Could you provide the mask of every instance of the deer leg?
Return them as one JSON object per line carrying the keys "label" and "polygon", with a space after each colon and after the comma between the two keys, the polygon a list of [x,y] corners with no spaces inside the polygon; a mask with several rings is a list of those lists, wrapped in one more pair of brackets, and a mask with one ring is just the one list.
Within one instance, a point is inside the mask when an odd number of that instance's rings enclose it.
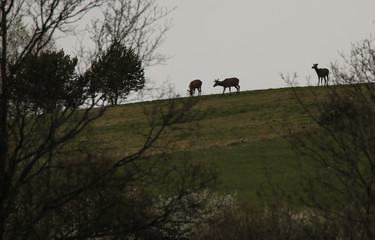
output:
{"label": "deer leg", "polygon": [[240,87],[241,86],[237,85],[235,87],[237,91],[238,95],[240,92]]}
{"label": "deer leg", "polygon": [[223,92],[224,95],[225,91],[226,87],[224,87]]}

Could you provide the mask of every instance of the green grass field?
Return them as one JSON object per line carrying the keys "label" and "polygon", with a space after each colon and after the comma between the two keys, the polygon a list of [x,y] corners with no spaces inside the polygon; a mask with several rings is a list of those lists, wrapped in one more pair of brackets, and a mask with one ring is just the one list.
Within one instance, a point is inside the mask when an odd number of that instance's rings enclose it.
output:
{"label": "green grass field", "polygon": [[[285,129],[290,128],[302,127],[309,124],[311,120],[296,99],[292,89],[288,88],[241,92],[241,95],[233,94],[202,96],[197,98],[198,102],[194,109],[200,116],[200,120],[181,124],[180,128],[186,129],[170,133],[178,140],[173,148],[176,154],[182,153],[191,155],[196,161],[215,166],[219,173],[219,191],[226,193],[236,193],[239,199],[255,207],[274,201],[270,183],[286,187],[291,186],[301,177],[294,166],[298,158],[291,149],[290,145],[282,136]],[[105,115],[93,124],[90,130],[95,147],[104,149],[114,155],[129,154],[141,147],[144,141],[142,134],[147,133],[147,120],[144,113],[146,109],[150,108],[155,102],[143,102],[111,107]],[[314,87],[312,92],[308,87],[295,89],[297,93],[307,105],[305,106],[313,108],[314,99],[322,95],[325,88]]]}

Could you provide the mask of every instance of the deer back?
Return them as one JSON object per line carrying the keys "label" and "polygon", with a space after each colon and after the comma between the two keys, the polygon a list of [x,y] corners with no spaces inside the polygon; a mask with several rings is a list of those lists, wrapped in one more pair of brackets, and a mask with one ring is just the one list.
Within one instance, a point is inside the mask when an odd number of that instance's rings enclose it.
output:
{"label": "deer back", "polygon": [[196,80],[194,80],[190,82],[189,87],[191,91],[194,89],[199,88],[197,89],[201,88],[202,84],[202,81],[198,79]]}
{"label": "deer back", "polygon": [[329,72],[329,70],[325,68],[321,68],[320,70],[319,68],[319,75],[322,76],[328,76]]}
{"label": "deer back", "polygon": [[228,78],[222,81],[223,85],[226,86],[237,86],[239,83],[239,79],[234,77],[235,78]]}

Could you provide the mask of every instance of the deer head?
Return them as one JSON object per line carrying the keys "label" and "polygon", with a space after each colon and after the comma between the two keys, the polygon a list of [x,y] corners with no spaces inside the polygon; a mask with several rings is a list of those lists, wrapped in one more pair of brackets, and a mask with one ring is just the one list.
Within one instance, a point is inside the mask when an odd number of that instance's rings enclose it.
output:
{"label": "deer head", "polygon": [[213,87],[220,85],[219,84],[219,79],[215,79],[214,82],[214,86]]}

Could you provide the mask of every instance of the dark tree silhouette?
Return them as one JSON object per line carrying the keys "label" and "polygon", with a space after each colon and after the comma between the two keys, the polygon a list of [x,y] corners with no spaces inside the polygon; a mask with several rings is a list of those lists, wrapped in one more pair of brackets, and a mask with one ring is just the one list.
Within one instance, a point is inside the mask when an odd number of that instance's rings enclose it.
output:
{"label": "dark tree silhouette", "polygon": [[[171,142],[158,140],[170,139],[165,136],[173,127],[192,118],[192,111],[197,102],[192,99],[188,101],[170,100],[156,102],[146,110],[148,122],[142,128],[145,139],[144,144],[137,150],[122,156],[112,157],[96,148],[94,140],[90,134],[91,124],[105,113],[106,107],[101,105],[100,99],[88,92],[83,92],[77,101],[73,84],[77,78],[74,73],[75,61],[61,52],[42,52],[58,31],[70,31],[85,13],[103,3],[99,0],[85,0],[69,1],[49,0],[45,1],[5,0],[0,2],[0,138],[0,239],[46,239],[141,238],[146,239],[168,228],[168,223],[177,223],[169,215],[179,209],[195,212],[194,208],[201,207],[186,199],[193,193],[210,185],[214,179],[212,174],[187,158],[180,159],[178,167],[169,161],[167,152],[160,150],[167,149]],[[8,31],[20,16],[28,16],[29,36],[24,43],[19,45],[15,55],[9,56]],[[171,227],[169,236],[177,236],[178,232],[173,233],[173,227]],[[141,16],[131,23],[144,22]],[[23,79],[29,89],[21,88]],[[77,79],[84,82],[88,79],[84,76]],[[167,193],[159,199],[155,194]],[[178,219],[179,224],[190,219]],[[40,67],[45,62],[45,69]]]}
{"label": "dark tree silhouette", "polygon": [[86,83],[74,72],[77,64],[77,58],[71,58],[62,51],[57,52],[51,51],[42,52],[39,54],[32,54],[26,58],[24,62],[20,66],[15,75],[15,79],[12,83],[12,94],[11,107],[18,107],[23,104],[25,109],[29,109],[30,113],[51,113],[55,111],[60,111],[66,109],[78,108],[83,102],[84,90]]}

